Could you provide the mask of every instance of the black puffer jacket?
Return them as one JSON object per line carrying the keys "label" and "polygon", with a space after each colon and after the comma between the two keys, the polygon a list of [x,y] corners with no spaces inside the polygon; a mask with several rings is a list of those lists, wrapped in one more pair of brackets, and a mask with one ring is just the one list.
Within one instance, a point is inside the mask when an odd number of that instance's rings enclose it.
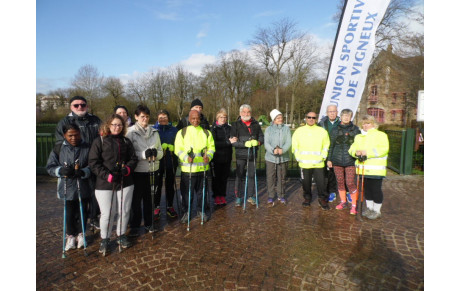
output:
{"label": "black puffer jacket", "polygon": [[80,127],[81,139],[86,142],[90,145],[92,144],[93,140],[99,137],[99,128],[101,121],[97,116],[87,113],[85,116],[81,117],[78,116],[72,112],[58,122],[55,133],[56,138],[56,142],[65,140],[64,139],[63,127],[68,124],[73,123]]}
{"label": "black puffer jacket", "polygon": [[216,152],[213,157],[213,163],[229,163],[232,159],[232,146],[229,140],[231,130],[231,126],[227,124],[219,125],[216,123],[212,126],[211,131],[214,139]]}
{"label": "black puffer jacket", "polygon": [[328,160],[332,162],[333,166],[343,166],[341,167],[354,166],[355,164],[355,159],[348,153],[349,147],[353,144],[355,136],[361,133],[358,127],[351,122],[349,124],[345,125],[341,123],[336,127],[331,130],[330,138],[331,142],[329,147]]}
{"label": "black puffer jacket", "polygon": [[[249,128],[243,122],[239,116],[237,121],[232,124],[231,132],[229,137],[237,137],[239,140],[231,145],[235,148],[235,153],[236,159],[242,159],[246,160],[248,157],[248,149],[245,145],[245,142],[251,139],[255,139],[259,141],[261,146],[264,142],[264,135],[262,130],[258,122],[251,116],[251,122]],[[253,154],[253,150],[251,148],[249,151],[249,159],[254,160]],[[257,155],[258,145],[255,151],[256,157]]]}
{"label": "black puffer jacket", "polygon": [[[123,177],[123,188],[133,184],[133,179],[132,177],[138,161],[132,142],[127,138],[120,135],[109,135],[102,138],[95,139],[91,147],[89,155],[89,165],[91,170],[97,177],[95,190],[112,190],[113,184],[108,181],[110,171],[115,166],[118,161],[120,165],[123,163],[130,168],[129,175]],[[116,183],[116,189],[120,188],[119,183]]]}

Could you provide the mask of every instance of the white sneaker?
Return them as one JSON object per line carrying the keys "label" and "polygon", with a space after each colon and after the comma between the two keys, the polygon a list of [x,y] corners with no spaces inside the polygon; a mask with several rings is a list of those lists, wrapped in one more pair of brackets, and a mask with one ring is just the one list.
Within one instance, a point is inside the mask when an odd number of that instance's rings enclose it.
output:
{"label": "white sneaker", "polygon": [[66,238],[66,242],[65,251],[68,251],[70,249],[75,249],[76,247],[76,238],[72,235],[67,235]]}
{"label": "white sneaker", "polygon": [[77,240],[77,248],[79,248],[79,249],[84,247],[84,240],[83,233],[79,233],[76,240]]}

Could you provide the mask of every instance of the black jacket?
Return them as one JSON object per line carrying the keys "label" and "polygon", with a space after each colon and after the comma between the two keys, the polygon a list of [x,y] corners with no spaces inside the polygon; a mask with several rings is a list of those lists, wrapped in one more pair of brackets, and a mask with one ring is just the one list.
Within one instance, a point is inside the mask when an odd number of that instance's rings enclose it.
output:
{"label": "black jacket", "polygon": [[61,141],[56,143],[55,150],[51,151],[46,167],[48,173],[54,177],[58,177],[58,198],[63,199],[65,194],[66,200],[78,200],[78,195],[77,178],[74,177],[70,178],[64,178],[59,175],[59,169],[67,164],[70,167],[75,167],[75,162],[78,158],[78,163],[84,174],[79,180],[80,192],[81,198],[89,198],[91,194],[92,184],[90,177],[91,173],[88,164],[88,157],[90,148],[89,144],[83,142],[79,145],[74,147],[66,142]]}
{"label": "black jacket", "polygon": [[[132,177],[138,161],[132,142],[127,138],[120,135],[109,135],[105,137],[95,139],[92,144],[89,156],[89,165],[91,170],[97,177],[95,189],[98,190],[112,190],[113,184],[108,181],[110,170],[113,169],[117,162],[121,165],[123,163],[130,168],[130,172],[128,176],[123,177],[123,188],[133,184],[133,180]],[[116,183],[116,190],[120,189],[119,183]]]}
{"label": "black jacket", "polygon": [[354,166],[355,164],[355,159],[348,153],[349,147],[353,144],[355,136],[361,133],[358,127],[351,122],[346,125],[340,124],[336,127],[331,130],[330,139],[331,141],[327,160],[332,162],[333,166],[343,166],[341,167]]}
{"label": "black jacket", "polygon": [[[259,141],[261,146],[264,141],[264,135],[262,130],[258,122],[251,116],[251,122],[249,128],[243,122],[239,116],[237,121],[232,124],[231,132],[229,137],[237,137],[239,140],[231,145],[235,148],[235,153],[236,159],[242,159],[246,160],[248,157],[248,149],[245,145],[245,142],[251,139],[255,139]],[[253,154],[253,150],[251,148],[249,151],[249,159],[254,160]],[[257,155],[258,145],[255,151],[256,157]]]}
{"label": "black jacket", "polygon": [[[187,116],[180,120],[176,126],[177,129],[179,130],[192,124],[189,121],[189,117]],[[210,126],[209,123],[206,118],[201,112],[200,114],[200,126],[204,129],[210,130]]]}
{"label": "black jacket", "polygon": [[101,121],[97,116],[87,113],[84,117],[79,117],[72,112],[58,122],[55,133],[56,138],[56,142],[65,140],[64,139],[63,127],[68,124],[73,123],[80,127],[81,139],[86,142],[90,145],[92,144],[93,140],[99,137],[99,128]]}
{"label": "black jacket", "polygon": [[226,123],[222,125],[214,124],[211,129],[211,132],[213,136],[215,144],[215,148],[216,150],[212,161],[215,163],[229,163],[232,159],[232,146],[229,140],[231,130],[231,126]]}

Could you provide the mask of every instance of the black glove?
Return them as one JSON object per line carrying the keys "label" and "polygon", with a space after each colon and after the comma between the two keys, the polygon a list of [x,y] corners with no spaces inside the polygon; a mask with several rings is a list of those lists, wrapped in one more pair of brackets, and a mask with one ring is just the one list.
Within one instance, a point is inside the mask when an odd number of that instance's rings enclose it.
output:
{"label": "black glove", "polygon": [[153,157],[155,157],[156,159],[158,151],[156,150],[158,149],[154,148],[152,149],[151,149]]}
{"label": "black glove", "polygon": [[83,170],[79,169],[77,170],[75,170],[75,172],[74,176],[77,178],[83,177],[85,174]]}
{"label": "black glove", "polygon": [[[151,158],[149,157],[154,156],[153,151],[153,150],[149,148],[145,151],[145,155],[146,159]],[[155,156],[156,158],[156,153]]]}
{"label": "black glove", "polygon": [[119,174],[121,170],[121,168],[120,164],[116,164],[110,171],[112,175],[115,174]]}
{"label": "black glove", "polygon": [[114,172],[110,174],[112,175],[112,180],[111,182],[113,183],[117,183],[121,181],[121,177],[122,177],[120,172]]}
{"label": "black glove", "polygon": [[192,158],[193,160],[195,156],[195,155],[193,151],[193,149],[192,149],[188,152],[188,156]]}
{"label": "black glove", "polygon": [[365,155],[360,155],[362,156],[358,156],[359,163],[360,162],[365,162],[363,161],[367,160],[367,156]]}
{"label": "black glove", "polygon": [[70,167],[61,167],[58,172],[60,176],[69,177],[73,177],[75,173],[75,172],[74,168]]}
{"label": "black glove", "polygon": [[128,168],[127,167],[123,167],[121,170],[121,173],[123,176],[127,176],[129,172]]}

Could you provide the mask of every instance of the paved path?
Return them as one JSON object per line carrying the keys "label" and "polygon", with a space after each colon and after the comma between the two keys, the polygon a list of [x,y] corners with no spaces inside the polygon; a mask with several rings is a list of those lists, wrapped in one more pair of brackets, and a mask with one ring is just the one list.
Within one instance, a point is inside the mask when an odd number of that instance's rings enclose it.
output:
{"label": "paved path", "polygon": [[[66,259],[61,259],[62,241],[62,204],[55,198],[56,180],[42,176],[37,176],[36,259],[36,289],[77,290],[106,289],[111,290],[345,290],[424,290],[424,194],[423,176],[392,176],[386,178],[383,185],[384,201],[381,220],[359,222],[346,211],[323,211],[315,200],[310,208],[303,208],[300,182],[291,178],[287,186],[288,204],[268,208],[265,203],[267,198],[265,180],[259,178],[261,203],[258,210],[249,204],[245,214],[241,208],[235,208],[232,196],[228,205],[215,211],[210,221],[201,226],[198,219],[192,220],[190,233],[177,221],[168,220],[164,211],[157,226],[162,230],[154,235],[146,234],[139,237],[132,248],[118,254],[115,242],[110,245],[111,253],[103,258],[98,252],[100,237],[88,231],[89,256],[84,258],[82,250],[71,250]],[[229,188],[233,189],[233,181],[229,181]]]}

